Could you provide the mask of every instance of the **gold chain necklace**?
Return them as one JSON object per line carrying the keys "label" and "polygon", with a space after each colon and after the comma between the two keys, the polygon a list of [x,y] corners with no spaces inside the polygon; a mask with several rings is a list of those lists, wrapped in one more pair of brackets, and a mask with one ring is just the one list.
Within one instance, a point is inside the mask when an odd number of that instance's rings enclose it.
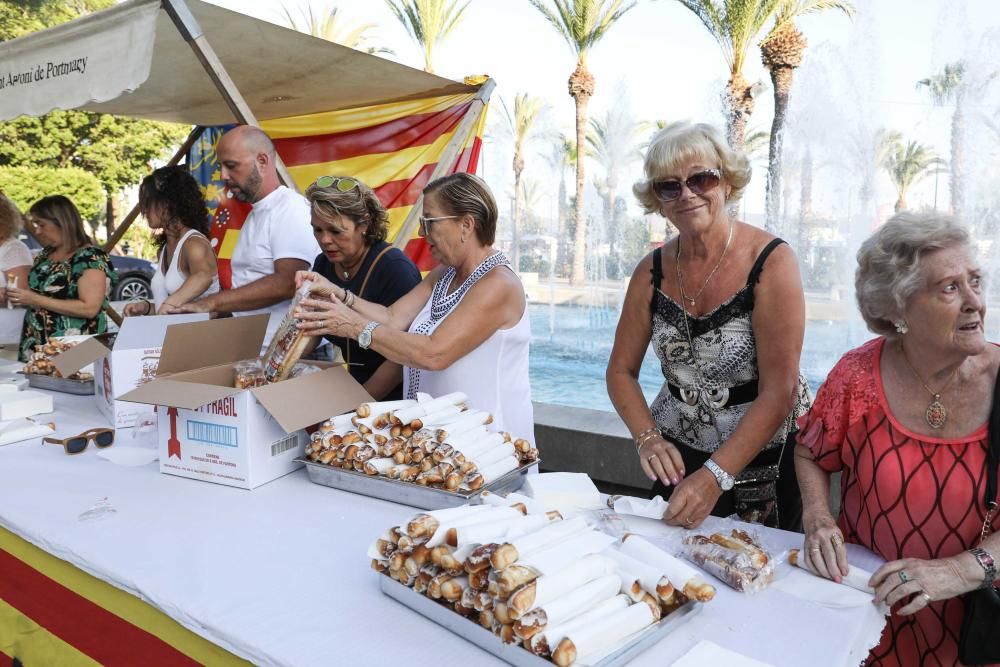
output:
{"label": "gold chain necklace", "polygon": [[899,349],[906,364],[920,383],[932,396],[932,400],[925,410],[924,417],[926,423],[933,429],[937,430],[943,428],[947,421],[948,416],[948,412],[946,408],[940,401],[941,395],[948,387],[957,374],[961,364],[956,367],[941,388],[936,392],[929,387],[910,362],[901,340],[899,344]]}
{"label": "gold chain necklace", "polygon": [[699,290],[695,293],[694,297],[688,297],[684,290],[683,283],[683,279],[680,267],[680,257],[681,253],[680,238],[678,238],[677,249],[675,255],[675,266],[678,284],[678,288],[683,302],[693,308],[713,277],[720,267],[727,253],[733,238],[734,230],[734,224],[730,222],[728,238],[722,254],[702,284]]}

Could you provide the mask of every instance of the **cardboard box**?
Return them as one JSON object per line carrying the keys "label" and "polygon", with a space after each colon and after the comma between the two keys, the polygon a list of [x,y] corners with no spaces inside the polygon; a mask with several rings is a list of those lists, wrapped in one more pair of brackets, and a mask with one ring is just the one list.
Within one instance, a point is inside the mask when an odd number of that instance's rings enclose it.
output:
{"label": "cardboard box", "polygon": [[63,353],[53,358],[53,363],[63,376],[67,377],[93,363],[97,407],[115,428],[135,427],[139,415],[151,412],[150,406],[119,400],[122,395],[155,378],[166,331],[169,325],[208,320],[208,314],[183,314],[178,315],[135,317],[125,318],[117,334],[90,337]]}
{"label": "cardboard box", "polygon": [[252,490],[302,466],[294,460],[302,455],[307,439],[304,428],[353,409],[371,398],[341,365],[333,365],[320,372],[253,389],[234,389],[234,362],[257,357],[270,318],[265,314],[169,326],[165,337],[157,378],[122,396],[125,400],[157,405],[160,472]]}

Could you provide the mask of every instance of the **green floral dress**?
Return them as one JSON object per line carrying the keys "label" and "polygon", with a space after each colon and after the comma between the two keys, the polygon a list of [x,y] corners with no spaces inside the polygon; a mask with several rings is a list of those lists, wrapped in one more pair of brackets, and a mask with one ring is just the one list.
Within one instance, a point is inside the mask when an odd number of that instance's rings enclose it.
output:
{"label": "green floral dress", "polygon": [[[52,298],[69,300],[78,299],[78,283],[85,270],[94,269],[104,272],[113,283],[117,278],[107,254],[95,246],[86,246],[77,250],[69,259],[58,261],[49,259],[50,249],[45,249],[37,256],[28,277],[28,287],[39,294]],[[50,337],[67,335],[104,333],[107,328],[107,319],[103,308],[109,304],[106,296],[102,308],[95,318],[89,319],[64,315],[33,307],[28,307],[23,323],[19,357],[20,361],[27,361],[35,345],[46,343]]]}

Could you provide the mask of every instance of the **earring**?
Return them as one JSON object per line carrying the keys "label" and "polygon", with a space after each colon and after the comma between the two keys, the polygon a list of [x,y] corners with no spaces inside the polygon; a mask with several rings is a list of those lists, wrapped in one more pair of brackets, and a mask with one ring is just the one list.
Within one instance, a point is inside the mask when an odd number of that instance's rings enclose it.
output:
{"label": "earring", "polygon": [[904,335],[909,331],[907,323],[903,320],[900,320],[894,323],[895,328],[898,334]]}
{"label": "earring", "polygon": [[466,239],[465,235],[463,234],[461,238],[461,243],[465,243]]}

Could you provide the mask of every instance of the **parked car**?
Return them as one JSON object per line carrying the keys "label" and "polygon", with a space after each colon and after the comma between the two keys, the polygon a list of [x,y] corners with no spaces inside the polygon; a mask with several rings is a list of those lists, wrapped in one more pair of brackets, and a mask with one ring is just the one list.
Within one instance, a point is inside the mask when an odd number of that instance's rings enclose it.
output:
{"label": "parked car", "polygon": [[[114,301],[126,301],[134,299],[152,299],[151,280],[156,269],[154,264],[147,260],[130,256],[110,254],[112,266],[118,275],[118,280],[111,285],[110,294],[110,299]],[[19,238],[29,247],[33,256],[42,250],[40,244],[33,238],[22,231]]]}

